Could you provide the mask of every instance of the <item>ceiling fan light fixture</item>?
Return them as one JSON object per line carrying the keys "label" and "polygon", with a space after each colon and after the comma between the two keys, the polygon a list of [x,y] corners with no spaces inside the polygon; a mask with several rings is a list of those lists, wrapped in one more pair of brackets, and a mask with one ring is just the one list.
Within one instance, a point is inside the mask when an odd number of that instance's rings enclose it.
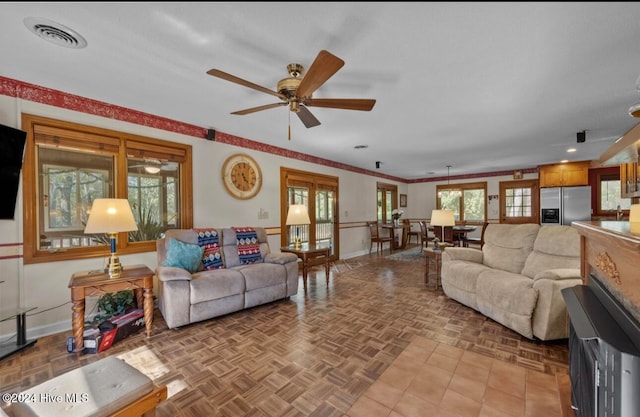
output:
{"label": "ceiling fan light fixture", "polygon": [[157,166],[149,165],[148,165],[144,167],[145,172],[146,172],[150,174],[157,174],[160,172],[161,168]]}
{"label": "ceiling fan light fixture", "polygon": [[636,118],[640,118],[640,102],[638,102],[630,107],[628,111],[629,115],[632,117]]}

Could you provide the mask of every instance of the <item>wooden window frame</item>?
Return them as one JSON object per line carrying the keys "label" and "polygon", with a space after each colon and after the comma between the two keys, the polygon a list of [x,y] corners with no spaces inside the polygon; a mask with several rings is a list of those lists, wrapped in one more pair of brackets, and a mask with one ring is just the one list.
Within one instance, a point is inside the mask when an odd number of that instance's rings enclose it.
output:
{"label": "wooden window frame", "polygon": [[[115,156],[113,190],[115,198],[127,198],[127,144],[137,151],[142,150],[155,154],[159,152],[180,155],[180,208],[180,228],[190,228],[193,224],[192,157],[192,147],[188,145],[135,135],[107,129],[85,125],[28,114],[22,114],[22,128],[27,134],[22,172],[23,178],[23,202],[24,264],[30,264],[92,258],[109,256],[110,250],[108,245],[81,247],[74,247],[62,250],[48,250],[37,247],[40,236],[38,223],[40,206],[38,199],[37,184],[36,137],[35,132],[51,132],[51,137],[45,140],[57,140],[55,133],[62,130],[65,134],[61,146],[73,146],[80,142],[82,151],[89,151],[93,148],[100,150],[107,146]],[[117,251],[119,255],[156,251],[156,241],[129,242],[127,233],[119,233],[117,241]]]}
{"label": "wooden window frame", "polygon": [[[460,214],[458,222],[471,225],[482,225],[487,221],[488,207],[487,182],[475,182],[473,183],[464,183],[448,184],[436,185],[436,205],[437,209],[441,209],[441,202],[440,193],[443,191],[454,191],[461,190],[460,203]],[[484,193],[484,212],[482,221],[467,221],[464,217],[464,190],[482,190]]]}
{"label": "wooden window frame", "polygon": [[[382,203],[381,218],[376,219],[383,223],[389,223],[393,220],[391,218],[387,218],[387,214],[385,205],[386,201],[386,193],[389,192],[391,193],[391,211],[398,208],[398,185],[393,184],[378,182],[376,186],[376,217],[378,217],[377,210],[380,204]],[[380,201],[378,198],[380,192],[382,194],[382,198]]]}
{"label": "wooden window frame", "polygon": [[[612,219],[616,219],[616,211],[614,210],[606,211],[600,210],[601,179],[621,179],[620,165],[588,169],[589,171],[589,184],[592,190],[591,195],[591,199],[592,219],[596,220],[601,219],[605,220]],[[629,210],[623,210],[623,217],[628,215]],[[630,198],[630,203],[633,204],[634,200]]]}

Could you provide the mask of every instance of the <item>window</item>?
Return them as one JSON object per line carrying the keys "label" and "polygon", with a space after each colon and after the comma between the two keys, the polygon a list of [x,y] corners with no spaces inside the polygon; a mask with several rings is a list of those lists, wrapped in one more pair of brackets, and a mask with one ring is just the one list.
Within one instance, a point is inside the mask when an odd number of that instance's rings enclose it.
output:
{"label": "window", "polygon": [[599,175],[597,199],[598,214],[601,215],[616,212],[619,206],[621,210],[629,211],[631,203],[631,198],[621,198],[621,184],[619,174]]}
{"label": "window", "polygon": [[392,211],[397,208],[397,186],[392,184],[378,183],[377,186],[377,220],[382,223],[390,223],[392,220]]}
{"label": "window", "polygon": [[473,224],[482,224],[486,221],[487,215],[487,205],[486,182],[479,182],[477,183],[468,183],[437,185],[436,188],[437,208],[453,210],[457,222]]}
{"label": "window", "polygon": [[191,150],[190,146],[23,114],[23,129],[28,132],[23,169],[23,187],[25,263],[32,263],[105,256],[109,253],[107,236],[84,235],[84,229],[92,203],[97,198],[128,198],[138,226],[138,231],[120,234],[117,241],[119,254],[151,251],[155,250],[155,242],[167,229],[192,227],[191,201]]}
{"label": "window", "polygon": [[618,204],[624,215],[628,215],[631,203],[631,198],[622,198],[621,195],[620,166],[607,167],[597,168],[589,170],[589,182],[592,187],[592,196],[593,216],[616,218]]}

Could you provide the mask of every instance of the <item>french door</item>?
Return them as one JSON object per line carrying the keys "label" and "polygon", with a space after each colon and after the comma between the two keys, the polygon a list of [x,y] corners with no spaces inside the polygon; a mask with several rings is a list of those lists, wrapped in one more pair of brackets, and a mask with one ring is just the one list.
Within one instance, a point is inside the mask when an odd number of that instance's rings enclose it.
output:
{"label": "french door", "polygon": [[[281,235],[281,242],[283,246],[291,244],[296,240],[296,236],[299,236],[302,243],[325,244],[331,246],[331,260],[337,260],[339,252],[338,190],[338,178],[314,173],[294,170],[286,168],[281,168],[281,230],[285,231]],[[311,225],[287,226],[286,221],[288,210],[290,205],[303,205],[307,208]]]}
{"label": "french door", "polygon": [[377,183],[377,220],[381,223],[390,223],[392,220],[392,211],[397,208],[397,186],[392,184]]}
{"label": "french door", "polygon": [[509,223],[513,224],[530,223],[540,223],[539,214],[540,210],[539,205],[539,193],[538,180],[520,180],[518,181],[506,181],[500,182],[500,223]]}

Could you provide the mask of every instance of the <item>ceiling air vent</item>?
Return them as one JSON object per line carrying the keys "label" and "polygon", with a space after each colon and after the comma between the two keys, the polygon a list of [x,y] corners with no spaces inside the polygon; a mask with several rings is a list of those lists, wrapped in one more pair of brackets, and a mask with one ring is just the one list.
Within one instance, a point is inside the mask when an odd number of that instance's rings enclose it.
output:
{"label": "ceiling air vent", "polygon": [[80,49],[87,46],[86,40],[76,32],[56,22],[41,18],[28,17],[24,19],[24,23],[28,29],[41,38],[60,46],[76,49]]}

